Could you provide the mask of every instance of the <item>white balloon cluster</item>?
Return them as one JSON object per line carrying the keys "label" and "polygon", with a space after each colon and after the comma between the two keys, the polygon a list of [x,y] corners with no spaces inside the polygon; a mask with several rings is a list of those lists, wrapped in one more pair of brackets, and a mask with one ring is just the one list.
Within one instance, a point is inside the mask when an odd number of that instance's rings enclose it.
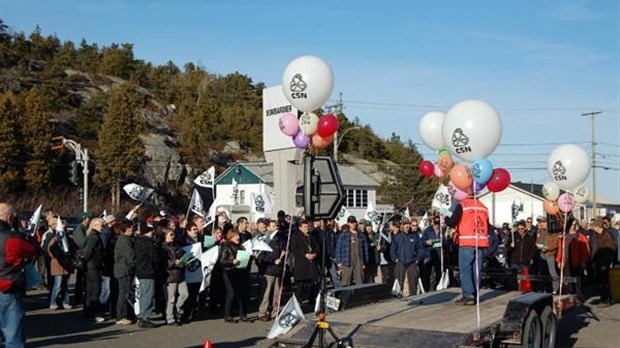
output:
{"label": "white balloon cluster", "polygon": [[[543,205],[547,214],[556,215],[561,211],[566,213],[570,211],[574,208],[575,203],[586,203],[589,197],[589,192],[584,183],[590,172],[590,159],[584,148],[574,144],[565,144],[557,147],[549,155],[547,163],[547,170],[552,181],[548,182],[543,185],[542,192],[543,196],[546,200]],[[569,192],[560,194],[561,189]]]}

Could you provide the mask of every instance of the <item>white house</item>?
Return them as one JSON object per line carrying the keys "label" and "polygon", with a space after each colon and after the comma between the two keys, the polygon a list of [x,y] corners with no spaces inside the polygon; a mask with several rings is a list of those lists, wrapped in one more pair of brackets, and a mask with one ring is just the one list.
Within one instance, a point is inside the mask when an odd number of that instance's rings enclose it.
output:
{"label": "white house", "polygon": [[[230,211],[233,219],[240,216],[246,216],[252,221],[256,220],[251,208],[251,200],[252,194],[265,193],[271,198],[271,202],[275,202],[275,194],[286,194],[295,195],[296,187],[291,187],[289,191],[280,193],[274,192],[274,185],[273,164],[264,162],[246,162],[233,164],[217,177],[215,181],[215,189],[218,205],[222,206]],[[379,183],[352,166],[339,164],[338,168],[346,194],[345,205],[351,214],[355,215],[358,219],[363,218],[369,201],[376,207],[376,193]],[[274,218],[279,210],[288,210],[283,207],[272,206],[270,211],[266,215]],[[299,164],[296,179],[297,185],[301,185],[303,166]],[[233,185],[236,181],[236,193]],[[286,213],[296,213],[288,211]]]}

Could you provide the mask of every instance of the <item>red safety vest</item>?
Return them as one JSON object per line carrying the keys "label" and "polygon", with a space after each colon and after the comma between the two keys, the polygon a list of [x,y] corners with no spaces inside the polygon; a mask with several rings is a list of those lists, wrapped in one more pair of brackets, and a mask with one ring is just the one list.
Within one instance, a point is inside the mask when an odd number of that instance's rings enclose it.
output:
{"label": "red safety vest", "polygon": [[489,246],[488,233],[488,209],[477,199],[468,198],[460,201],[463,211],[459,222],[455,231],[458,233],[459,247],[476,247],[485,248]]}

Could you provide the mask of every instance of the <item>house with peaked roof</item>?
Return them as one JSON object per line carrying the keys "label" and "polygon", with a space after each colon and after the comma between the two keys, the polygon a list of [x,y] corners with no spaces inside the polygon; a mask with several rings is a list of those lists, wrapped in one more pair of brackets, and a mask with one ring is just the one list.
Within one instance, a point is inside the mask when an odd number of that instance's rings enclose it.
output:
{"label": "house with peaked roof", "polygon": [[[252,197],[258,193],[265,193],[271,198],[271,202],[275,202],[274,197],[278,194],[286,194],[295,195],[296,187],[291,187],[288,192],[274,192],[274,183],[273,164],[264,162],[238,162],[229,167],[215,179],[215,189],[218,205],[223,206],[229,210],[233,219],[240,216],[246,216],[252,221],[256,220],[255,215],[252,211]],[[345,205],[351,214],[355,215],[358,219],[364,216],[369,202],[376,207],[376,191],[380,184],[376,181],[352,166],[339,164],[338,168],[346,194]],[[275,218],[277,211],[282,210],[290,214],[296,214],[300,208],[292,207],[282,207],[272,206],[272,211],[265,215]],[[296,184],[301,185],[302,181],[303,165],[298,165]]]}

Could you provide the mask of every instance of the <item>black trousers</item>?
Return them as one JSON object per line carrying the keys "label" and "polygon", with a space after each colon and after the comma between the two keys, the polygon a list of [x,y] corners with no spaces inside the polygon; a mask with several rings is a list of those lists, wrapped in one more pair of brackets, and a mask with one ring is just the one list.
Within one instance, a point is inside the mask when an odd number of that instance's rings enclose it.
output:
{"label": "black trousers", "polygon": [[222,277],[225,289],[226,297],[225,296],[224,314],[225,318],[232,318],[232,305],[234,300],[237,303],[239,311],[239,316],[242,318],[246,317],[246,309],[242,300],[241,295],[242,289],[240,289],[241,282],[242,273],[245,271],[239,270],[231,270],[229,271],[223,271]]}
{"label": "black trousers", "polygon": [[417,294],[417,289],[419,273],[417,262],[414,262],[408,265],[403,265],[402,262],[397,262],[395,268],[395,273],[402,290],[405,278],[405,273],[407,276],[409,288],[409,295],[412,296]]}
{"label": "black trousers", "polygon": [[101,310],[101,305],[99,299],[101,292],[101,282],[102,280],[100,274],[97,272],[89,272],[85,274],[85,291],[84,312],[83,312],[86,317],[91,318],[99,314]]}
{"label": "black trousers", "polygon": [[118,293],[116,301],[116,320],[127,319],[132,320],[136,317],[133,309],[133,305],[135,297],[133,293],[134,277],[132,276],[127,276],[116,279],[118,286]]}

